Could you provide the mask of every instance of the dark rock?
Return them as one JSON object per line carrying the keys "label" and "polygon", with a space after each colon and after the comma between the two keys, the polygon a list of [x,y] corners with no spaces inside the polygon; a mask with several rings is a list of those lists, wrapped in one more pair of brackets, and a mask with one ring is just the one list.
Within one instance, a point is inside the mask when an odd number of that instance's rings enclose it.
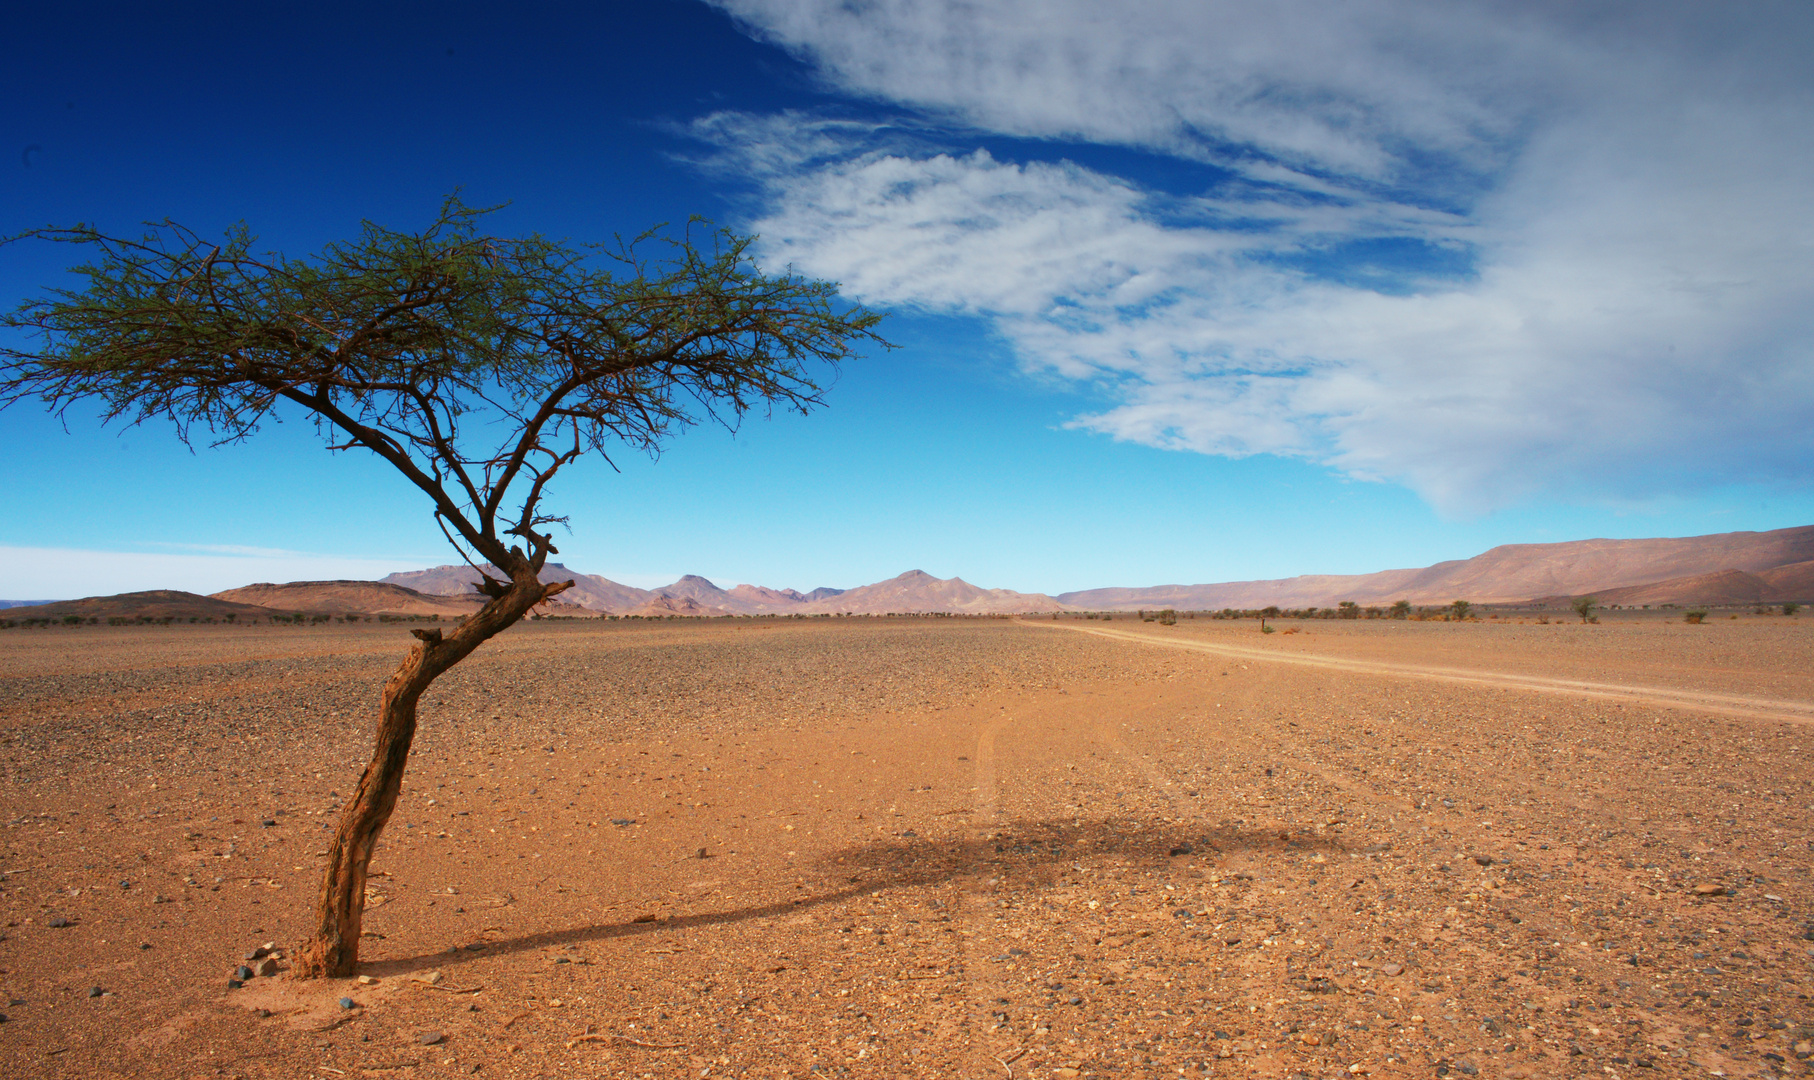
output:
{"label": "dark rock", "polygon": [[88,991],[88,997],[93,998],[98,998],[103,996],[105,992],[103,988],[99,986],[91,986]]}
{"label": "dark rock", "polygon": [[1083,999],[1078,996],[1073,996],[1068,999],[1068,1004],[1075,1006],[1079,1006],[1083,1004]]}
{"label": "dark rock", "polygon": [[1493,865],[1494,861],[1493,857],[1482,854],[1473,856],[1473,861],[1479,865],[1484,867]]}
{"label": "dark rock", "polygon": [[249,962],[258,960],[268,955],[270,951],[268,948],[262,946],[250,950],[245,953],[243,959]]}
{"label": "dark rock", "polygon": [[46,925],[51,928],[65,928],[73,925],[73,920],[63,916],[52,916],[47,920]]}
{"label": "dark rock", "polygon": [[243,987],[245,983],[241,980],[236,978],[229,978],[227,981],[227,985],[229,989],[238,989]]}
{"label": "dark rock", "polygon": [[244,965],[240,965],[235,970],[233,978],[243,981],[249,980],[254,977],[254,972],[251,967]]}
{"label": "dark rock", "polygon": [[431,1046],[440,1044],[444,1042],[446,1038],[443,1032],[437,1031],[429,1031],[421,1033],[417,1036],[416,1041],[420,1044],[426,1046]]}
{"label": "dark rock", "polygon": [[354,1000],[349,997],[343,997],[339,999],[339,1007],[344,1010],[350,1010],[356,1007]]}
{"label": "dark rock", "polygon": [[274,819],[267,818],[261,821],[261,827],[275,827],[277,823]]}
{"label": "dark rock", "polygon": [[1195,851],[1191,844],[1185,843],[1173,847],[1169,850],[1168,855],[1174,857],[1191,854]]}

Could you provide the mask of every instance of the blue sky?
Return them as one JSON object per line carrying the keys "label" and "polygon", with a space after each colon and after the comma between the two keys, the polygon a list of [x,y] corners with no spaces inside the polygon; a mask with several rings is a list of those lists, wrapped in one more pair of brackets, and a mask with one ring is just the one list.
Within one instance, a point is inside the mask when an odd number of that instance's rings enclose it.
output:
{"label": "blue sky", "polygon": [[[893,313],[885,331],[904,348],[848,364],[820,413],[682,434],[656,463],[630,455],[562,477],[551,504],[573,518],[561,557],[573,567],[646,587],[698,572],[721,583],[852,587],[912,568],[1027,592],[1361,571],[1463,558],[1500,543],[1768,529],[1814,522],[1814,212],[1805,193],[1814,168],[1814,10],[1803,4],[1131,3],[780,0],[538,5],[528,14],[454,5],[193,6],[175,14],[100,5],[16,14],[0,47],[0,233],[85,220],[122,233],[165,216],[210,233],[245,220],[266,247],[299,256],[372,221],[413,227],[457,186],[471,203],[509,202],[492,227],[593,240],[698,213],[760,237],[761,260],[841,282],[848,297]],[[326,452],[308,425],[292,421],[237,447],[184,449],[166,428],[104,429],[78,410],[62,424],[25,402],[0,413],[6,511],[0,519],[0,597],[51,598],[166,586],[208,591],[259,580],[367,575],[454,560],[417,495],[371,460]],[[16,303],[59,278],[68,250],[29,242],[0,247],[0,302]]]}

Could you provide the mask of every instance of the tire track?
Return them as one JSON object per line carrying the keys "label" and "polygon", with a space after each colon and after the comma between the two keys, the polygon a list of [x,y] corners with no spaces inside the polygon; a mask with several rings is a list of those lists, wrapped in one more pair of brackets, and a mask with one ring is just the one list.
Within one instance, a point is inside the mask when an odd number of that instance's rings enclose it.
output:
{"label": "tire track", "polygon": [[1283,654],[1263,649],[1206,642],[1163,639],[1133,632],[1046,622],[1029,622],[1024,625],[1069,630],[1126,642],[1246,660],[1279,663],[1376,676],[1391,676],[1570,697],[1639,704],[1752,719],[1814,725],[1814,702],[1809,702],[1568,679],[1346,659],[1328,656]]}

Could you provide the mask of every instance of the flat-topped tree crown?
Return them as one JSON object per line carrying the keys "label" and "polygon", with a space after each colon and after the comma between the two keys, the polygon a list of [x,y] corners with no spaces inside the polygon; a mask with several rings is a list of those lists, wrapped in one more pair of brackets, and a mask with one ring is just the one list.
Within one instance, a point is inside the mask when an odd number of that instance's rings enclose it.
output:
{"label": "flat-topped tree crown", "polygon": [[216,243],[168,221],[137,238],[114,237],[88,225],[37,230],[22,236],[78,245],[92,260],[73,269],[83,286],[53,290],[0,317],[0,327],[25,334],[27,345],[0,345],[0,408],[35,397],[60,414],[78,402],[99,401],[105,421],[169,419],[185,442],[201,431],[216,445],[246,438],[286,403],[307,411],[337,450],[363,449],[382,457],[428,498],[438,524],[469,564],[498,569],[506,581],[481,571],[486,604],[448,634],[429,629],[385,686],[375,754],[342,815],[317,903],[317,930],[297,961],[302,975],[349,975],[356,966],[366,868],[394,806],[415,727],[417,700],[433,679],[572,582],[540,583],[538,575],[555,549],[547,527],[565,520],[541,509],[548,482],[577,457],[621,445],[652,453],[678,428],[708,417],[732,428],[753,410],[808,409],[823,401],[819,375],[866,343],[888,346],[873,330],[881,316],[861,308],[839,309],[834,283],[760,271],[749,258],[750,240],[694,220],[676,234],[661,228],[604,246],[485,235],[479,227],[487,213],[449,197],[428,229],[402,233],[367,222],[356,240],[334,243],[308,258],[253,254],[253,237],[242,225]]}
{"label": "flat-topped tree crown", "polygon": [[753,408],[808,408],[822,401],[815,367],[843,360],[863,341],[878,343],[875,312],[837,309],[833,283],[760,272],[748,259],[749,240],[694,220],[676,236],[662,229],[606,246],[484,235],[479,228],[487,212],[449,198],[427,230],[403,233],[367,222],[359,236],[304,259],[253,254],[254,239],[242,225],[216,244],[168,221],[137,240],[111,237],[88,225],[25,234],[84,246],[94,260],[74,269],[87,287],[55,290],[3,317],[5,327],[40,332],[37,348],[0,347],[0,403],[35,395],[59,411],[81,400],[99,399],[107,420],[169,418],[186,441],[198,428],[218,444],[247,437],[284,401],[302,406],[333,434],[334,446],[376,452],[425,493],[456,546],[508,570],[514,542],[538,568],[551,549],[540,527],[562,520],[539,510],[545,483],[577,455],[618,445],[654,452],[674,429],[706,416],[734,426]]}

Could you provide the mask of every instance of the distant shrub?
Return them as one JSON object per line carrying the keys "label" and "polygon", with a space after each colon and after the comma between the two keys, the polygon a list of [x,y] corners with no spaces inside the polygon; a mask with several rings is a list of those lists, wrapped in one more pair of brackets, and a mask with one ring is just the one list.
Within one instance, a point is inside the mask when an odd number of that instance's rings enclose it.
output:
{"label": "distant shrub", "polygon": [[1451,617],[1456,620],[1466,620],[1469,616],[1471,609],[1471,602],[1459,599],[1452,602],[1449,606]]}
{"label": "distant shrub", "polygon": [[1708,613],[1702,609],[1693,609],[1684,612],[1683,617],[1685,622],[1692,624],[1698,624],[1702,623]]}
{"label": "distant shrub", "polygon": [[1399,600],[1393,604],[1390,610],[1390,617],[1396,619],[1408,619],[1411,612],[1412,606],[1408,600]]}
{"label": "distant shrub", "polygon": [[1579,615],[1584,623],[1589,622],[1591,614],[1597,604],[1597,599],[1591,595],[1577,598],[1571,604],[1572,609]]}
{"label": "distant shrub", "polygon": [[1176,624],[1177,619],[1176,612],[1172,609],[1164,609],[1158,613],[1157,620],[1161,625],[1171,626]]}
{"label": "distant shrub", "polygon": [[1781,605],[1782,614],[1786,616],[1793,616],[1799,611],[1800,607],[1799,603],[1789,602]]}

